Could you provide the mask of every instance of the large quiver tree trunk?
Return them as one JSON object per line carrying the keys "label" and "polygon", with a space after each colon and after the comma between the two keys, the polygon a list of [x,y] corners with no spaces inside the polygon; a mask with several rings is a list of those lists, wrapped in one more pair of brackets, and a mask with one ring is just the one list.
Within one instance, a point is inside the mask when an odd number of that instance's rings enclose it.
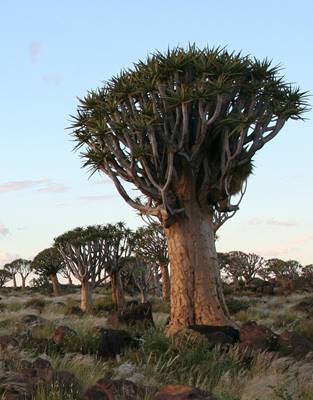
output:
{"label": "large quiver tree trunk", "polygon": [[88,280],[83,280],[81,283],[81,310],[84,312],[88,313],[92,313],[93,311],[92,289],[92,288],[89,281],[88,283]]}
{"label": "large quiver tree trunk", "polygon": [[111,280],[112,296],[112,301],[116,308],[119,310],[123,308],[125,303],[124,292],[122,283],[120,273],[119,271],[113,271],[110,276]]}
{"label": "large quiver tree trunk", "polygon": [[185,217],[179,219],[165,231],[168,241],[171,270],[171,321],[168,331],[171,335],[191,325],[227,325],[231,324],[229,313],[224,298],[221,284],[216,251],[212,216],[202,212],[195,201],[185,205]]}
{"label": "large quiver tree trunk", "polygon": [[58,279],[56,274],[51,274],[50,276],[51,284],[52,282],[53,294],[55,296],[59,296],[60,292],[59,288],[59,284]]}
{"label": "large quiver tree trunk", "polygon": [[170,280],[168,268],[168,265],[160,265],[161,276],[162,280],[162,300],[163,302],[167,302],[170,298]]}

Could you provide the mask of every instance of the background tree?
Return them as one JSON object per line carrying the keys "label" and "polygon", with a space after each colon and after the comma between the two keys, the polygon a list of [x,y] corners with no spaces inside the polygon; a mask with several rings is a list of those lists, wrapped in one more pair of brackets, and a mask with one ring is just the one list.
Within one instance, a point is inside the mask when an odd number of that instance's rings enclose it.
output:
{"label": "background tree", "polygon": [[294,280],[300,276],[302,266],[299,262],[295,260],[291,260],[285,261],[277,258],[273,258],[266,261],[266,265],[269,270],[274,276],[278,281],[286,280],[286,279],[290,280]]}
{"label": "background tree", "polygon": [[54,295],[57,296],[60,294],[59,285],[57,274],[63,269],[64,265],[63,259],[61,255],[57,249],[53,247],[50,247],[38,253],[32,262],[32,269],[37,272],[37,273],[50,279],[52,286]]}
{"label": "background tree", "polygon": [[154,273],[152,265],[150,264],[144,259],[140,257],[129,257],[126,263],[126,267],[131,275],[132,280],[140,295],[140,300],[142,304],[148,301],[148,293],[154,289]]}
{"label": "background tree", "polygon": [[9,272],[13,281],[13,287],[16,288],[17,288],[16,275],[18,271],[18,266],[15,262],[15,264],[11,263],[8,263],[4,265],[3,269]]}
{"label": "background tree", "polygon": [[311,264],[304,266],[302,269],[302,275],[312,288],[313,284],[313,264]]}
{"label": "background tree", "polygon": [[106,224],[105,228],[107,232],[106,242],[107,246],[106,259],[106,270],[110,277],[112,290],[112,303],[119,309],[123,308],[125,301],[124,293],[121,276],[121,271],[125,266],[132,252],[134,245],[134,235],[132,231],[126,227],[124,223],[120,222],[114,224]]}
{"label": "background tree", "polygon": [[[80,103],[77,116],[73,118],[73,135],[79,149],[83,145],[84,165],[96,171],[101,171],[112,179],[118,191],[127,203],[142,213],[158,217],[164,226],[168,244],[171,269],[171,320],[168,332],[172,334],[185,327],[195,324],[224,325],[231,322],[222,292],[215,246],[214,211],[230,212],[238,208],[231,204],[232,197],[240,192],[252,169],[252,158],[264,145],[275,137],[289,118],[298,119],[306,109],[305,95],[284,82],[277,69],[267,60],[263,61],[218,49],[199,50],[194,45],[186,49],[177,48],[164,54],[157,53],[149,57],[146,62],[139,61],[132,70],[124,70],[97,90],[89,92]],[[129,184],[140,191],[144,197],[132,197]]]}
{"label": "background tree", "polygon": [[23,290],[26,286],[26,280],[27,278],[30,274],[32,270],[31,266],[31,262],[30,260],[22,259],[17,259],[11,262],[11,268],[15,269],[20,276],[21,277],[22,285]]}
{"label": "background tree", "polygon": [[0,272],[0,288],[4,287],[4,285],[12,279],[12,276],[10,272],[4,269],[1,269]]}
{"label": "background tree", "polygon": [[68,280],[68,284],[71,285],[73,284],[72,279],[71,272],[68,267],[69,266],[65,265],[64,266],[60,272],[61,276]]}
{"label": "background tree", "polygon": [[92,291],[94,287],[102,283],[106,278],[106,273],[105,269],[107,261],[106,255],[108,248],[107,243],[108,233],[106,227],[99,225],[94,226],[89,226],[85,228],[77,228],[67,232],[54,239],[55,246],[59,251],[67,267],[72,274],[81,284],[81,309],[85,312],[92,312],[93,308]]}
{"label": "background tree", "polygon": [[[149,226],[137,228],[136,234],[136,245],[134,251],[137,256],[143,258],[147,263],[156,265],[161,270],[162,288],[162,296],[163,302],[168,301],[170,297],[170,281],[168,265],[169,263],[167,241],[162,227],[159,223],[150,221]],[[150,270],[152,272],[151,267]]]}

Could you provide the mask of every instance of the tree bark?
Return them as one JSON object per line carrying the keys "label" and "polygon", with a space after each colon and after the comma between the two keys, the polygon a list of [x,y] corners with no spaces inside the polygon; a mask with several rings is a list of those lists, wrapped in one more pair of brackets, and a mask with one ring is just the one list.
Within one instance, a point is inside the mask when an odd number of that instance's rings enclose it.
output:
{"label": "tree bark", "polygon": [[141,289],[140,292],[140,302],[142,303],[146,303],[147,301],[147,294],[145,290],[143,289]]}
{"label": "tree bark", "polygon": [[68,284],[71,285],[72,285],[72,279],[70,275],[68,277]]}
{"label": "tree bark", "polygon": [[112,296],[112,301],[115,306],[118,310],[123,308],[125,303],[124,294],[123,288],[119,271],[113,271],[110,276],[111,280]]}
{"label": "tree bark", "polygon": [[161,265],[160,267],[162,279],[162,300],[163,302],[167,302],[169,300],[170,296],[170,280],[169,276],[168,265]]}
{"label": "tree bark", "polygon": [[56,275],[54,274],[52,275],[50,275],[50,279],[52,284],[53,291],[53,295],[55,296],[59,296],[60,294],[59,287],[59,283]]}
{"label": "tree bark", "polygon": [[87,281],[82,281],[81,284],[81,310],[86,313],[92,313],[93,311],[92,289],[92,288],[89,282]]}
{"label": "tree bark", "polygon": [[22,284],[22,288],[25,289],[26,285],[26,277],[25,277],[21,275]]}
{"label": "tree bark", "polygon": [[233,325],[224,299],[216,251],[212,215],[202,211],[196,201],[189,200],[184,206],[185,210],[185,216],[179,219],[175,223],[165,230],[168,242],[171,271],[170,281],[171,285],[171,319],[168,331],[169,336],[193,324],[205,325]]}
{"label": "tree bark", "polygon": [[16,288],[17,288],[17,286],[16,277],[14,273],[13,278],[13,287]]}

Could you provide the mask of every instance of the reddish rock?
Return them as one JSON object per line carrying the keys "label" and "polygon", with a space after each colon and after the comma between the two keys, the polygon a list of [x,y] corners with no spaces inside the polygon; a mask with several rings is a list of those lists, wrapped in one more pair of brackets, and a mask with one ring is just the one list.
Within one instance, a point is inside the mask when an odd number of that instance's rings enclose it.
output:
{"label": "reddish rock", "polygon": [[57,327],[53,335],[52,340],[55,344],[60,346],[61,345],[63,344],[65,338],[69,337],[76,334],[76,332],[70,328],[66,326],[60,325],[62,326]]}
{"label": "reddish rock", "polygon": [[194,325],[189,328],[205,336],[209,343],[213,345],[224,344],[228,344],[233,345],[239,341],[239,331],[231,326],[220,326],[198,325]]}
{"label": "reddish rock", "polygon": [[82,389],[81,384],[77,377],[72,373],[68,371],[64,370],[60,370],[53,373],[52,382],[54,385],[60,388],[64,388],[64,390],[71,393],[71,394],[78,395],[81,391]]}
{"label": "reddish rock", "polygon": [[296,358],[300,360],[304,358],[309,352],[313,352],[313,343],[307,339],[303,336],[295,332],[285,330],[282,334],[279,335],[278,340],[278,350],[284,355],[291,355]]}
{"label": "reddish rock", "polygon": [[18,347],[18,343],[16,339],[13,337],[9,335],[2,335],[4,336],[0,336],[0,349],[3,351],[9,351],[14,349]]}
{"label": "reddish rock", "polygon": [[240,340],[244,345],[249,347],[255,350],[262,350],[260,351],[272,350],[276,348],[277,340],[277,335],[273,333],[270,329],[263,325],[259,325],[254,321],[249,321],[242,326],[240,330]]}
{"label": "reddish rock", "polygon": [[116,380],[100,379],[97,383],[86,390],[81,400],[114,400],[118,399],[129,400],[135,400],[144,399],[147,394],[147,389],[132,382],[127,380]]}
{"label": "reddish rock", "polygon": [[179,385],[167,385],[156,394],[153,398],[153,400],[215,400],[215,398],[207,392],[189,386]]}

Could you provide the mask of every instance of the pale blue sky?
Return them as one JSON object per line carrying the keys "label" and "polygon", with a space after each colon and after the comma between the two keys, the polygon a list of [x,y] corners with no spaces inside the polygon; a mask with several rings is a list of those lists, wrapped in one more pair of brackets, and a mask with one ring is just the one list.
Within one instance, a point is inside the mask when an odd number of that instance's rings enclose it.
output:
{"label": "pale blue sky", "polygon": [[[124,220],[133,228],[142,222],[131,209],[117,196],[112,184],[104,177],[95,177],[89,181],[87,171],[82,170],[78,154],[71,152],[73,145],[65,128],[69,125],[69,115],[74,113],[77,105],[76,96],[83,96],[87,90],[98,87],[102,81],[156,49],[165,50],[168,46],[183,45],[194,42],[199,46],[227,46],[231,50],[241,50],[260,58],[267,57],[284,66],[286,78],[312,93],[313,85],[313,3],[309,0],[296,2],[285,0],[255,2],[247,1],[157,1],[94,1],[0,0],[0,46],[1,52],[0,75],[1,100],[0,217],[0,265],[11,257],[18,256],[32,258],[37,252],[50,245],[54,237],[68,229],[83,225]],[[295,258],[306,264],[313,262],[313,222],[312,113],[308,113],[306,123],[290,121],[280,135],[259,153],[255,160],[255,175],[250,179],[247,193],[237,216],[220,230],[219,251],[239,250],[256,252],[266,257]]]}

